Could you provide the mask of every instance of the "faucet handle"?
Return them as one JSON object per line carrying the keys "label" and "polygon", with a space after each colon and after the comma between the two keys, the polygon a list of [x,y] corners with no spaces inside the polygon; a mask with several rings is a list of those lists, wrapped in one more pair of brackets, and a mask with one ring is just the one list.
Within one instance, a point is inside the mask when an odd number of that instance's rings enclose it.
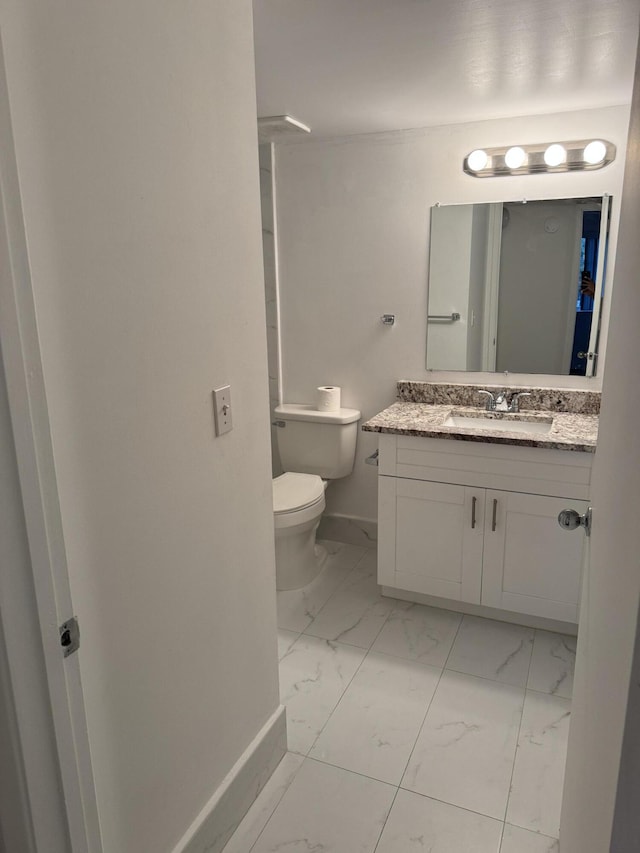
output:
{"label": "faucet handle", "polygon": [[524,396],[532,396],[531,392],[519,392],[512,395],[509,406],[509,411],[515,413],[519,412],[519,399]]}
{"label": "faucet handle", "polygon": [[490,392],[479,388],[476,392],[478,394],[484,395],[487,397],[486,402],[486,411],[495,411],[496,401],[494,395]]}

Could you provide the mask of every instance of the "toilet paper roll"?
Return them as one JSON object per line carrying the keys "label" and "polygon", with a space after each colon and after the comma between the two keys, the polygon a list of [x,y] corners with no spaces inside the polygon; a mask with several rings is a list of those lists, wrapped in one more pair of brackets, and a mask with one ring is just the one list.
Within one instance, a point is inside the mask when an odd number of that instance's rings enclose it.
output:
{"label": "toilet paper roll", "polygon": [[318,411],[334,412],[339,410],[341,406],[341,389],[337,386],[320,386],[317,388],[316,401],[316,407]]}

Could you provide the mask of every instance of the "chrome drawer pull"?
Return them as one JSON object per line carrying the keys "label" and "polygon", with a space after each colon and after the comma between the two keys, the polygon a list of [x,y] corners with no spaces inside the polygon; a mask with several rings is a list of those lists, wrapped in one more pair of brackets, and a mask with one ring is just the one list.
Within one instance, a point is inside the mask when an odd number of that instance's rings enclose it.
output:
{"label": "chrome drawer pull", "polygon": [[492,532],[496,532],[497,520],[497,505],[498,503],[497,499],[493,499],[493,503],[492,526]]}

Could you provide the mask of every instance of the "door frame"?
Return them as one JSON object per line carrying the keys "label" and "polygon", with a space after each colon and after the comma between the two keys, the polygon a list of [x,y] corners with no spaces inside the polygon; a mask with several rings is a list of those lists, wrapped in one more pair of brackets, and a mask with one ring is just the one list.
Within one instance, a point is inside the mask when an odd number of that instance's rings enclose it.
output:
{"label": "door frame", "polygon": [[[15,500],[24,516],[35,604],[17,598],[3,602],[7,612],[28,622],[35,612],[40,631],[51,720],[54,734],[59,774],[58,787],[62,786],[72,853],[102,853],[102,846],[79,663],[79,652],[64,659],[60,645],[59,624],[74,615],[67,565],[43,373],[16,160],[1,32],[0,35],[0,341],[20,491]],[[42,815],[32,807],[43,785],[38,769],[24,762],[25,782],[23,796],[35,829]],[[29,713],[25,697],[8,685],[18,721]],[[19,651],[8,641],[6,649],[9,666],[13,673],[21,673]]]}

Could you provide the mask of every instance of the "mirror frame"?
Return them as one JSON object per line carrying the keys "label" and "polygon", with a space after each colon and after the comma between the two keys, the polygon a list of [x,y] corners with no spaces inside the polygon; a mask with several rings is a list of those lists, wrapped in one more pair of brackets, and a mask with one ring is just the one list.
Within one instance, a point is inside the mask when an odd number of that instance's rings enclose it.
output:
{"label": "mirror frame", "polygon": [[[612,195],[605,193],[601,195],[568,196],[549,198],[507,200],[495,202],[487,201],[445,204],[437,203],[431,207],[428,270],[425,366],[428,372],[453,373],[478,373],[502,375],[514,374],[523,375],[542,375],[563,378],[591,378],[595,376],[598,363],[598,344],[601,340],[603,301],[607,256],[610,250],[612,205]],[[468,328],[458,307],[450,313],[430,313],[432,286],[434,271],[434,214],[437,209],[466,208],[472,213],[477,208],[487,208],[492,221],[490,233],[498,236],[488,240],[485,269],[491,267],[493,277],[499,277],[501,237],[502,227],[497,224],[497,206],[512,205],[540,202],[566,202],[571,201],[587,203],[592,200],[599,202],[601,213],[599,239],[599,247],[604,246],[604,251],[598,251],[595,275],[595,288],[586,364],[584,373],[571,373],[571,364],[564,373],[544,373],[534,370],[525,371],[508,368],[498,370],[483,366],[491,363],[491,358],[487,351],[487,340],[492,340],[494,364],[498,332],[498,318],[497,305],[485,305],[485,316],[490,316],[491,326],[483,334],[482,366],[477,368],[433,366],[429,357],[430,330],[437,324],[449,326],[462,320]],[[496,283],[495,292],[496,301],[498,289]]]}

